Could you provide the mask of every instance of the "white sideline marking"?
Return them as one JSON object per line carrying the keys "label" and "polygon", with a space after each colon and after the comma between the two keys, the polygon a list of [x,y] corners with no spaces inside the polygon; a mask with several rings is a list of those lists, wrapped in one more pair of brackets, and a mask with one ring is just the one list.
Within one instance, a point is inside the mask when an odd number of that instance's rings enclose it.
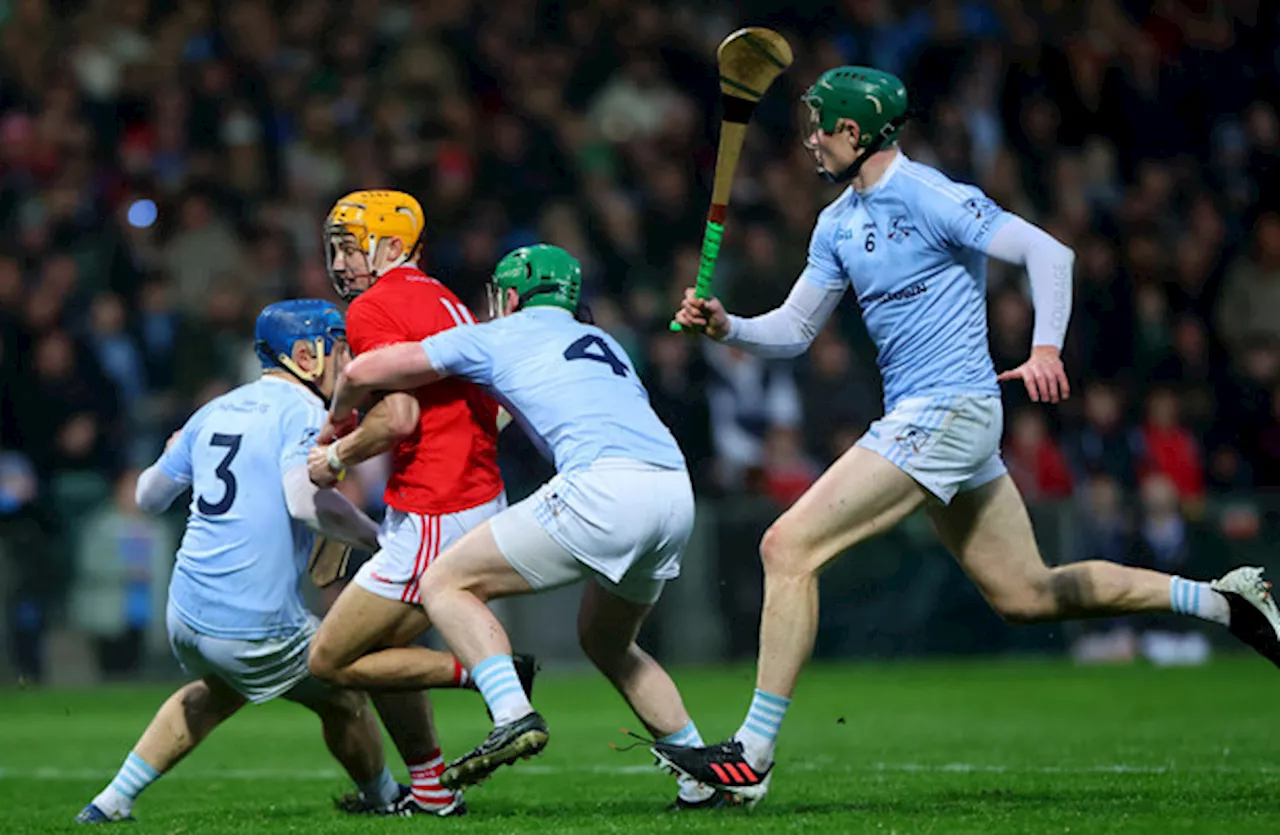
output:
{"label": "white sideline marking", "polygon": [[[957,762],[940,764],[898,763],[835,764],[818,762],[786,763],[783,771],[857,773],[1056,774],[1150,774],[1203,773],[1280,774],[1280,767],[1195,766],[1112,764],[1084,766],[1016,766]],[[300,781],[315,781],[345,778],[340,769],[198,769],[180,768],[165,778],[182,779],[245,781],[290,779]],[[31,769],[0,767],[0,779],[62,781],[110,780],[116,772],[104,769],[78,769],[54,767],[38,767]],[[571,767],[530,763],[517,765],[518,772],[526,774],[551,775],[591,773],[613,775],[660,773],[654,765],[602,765]]]}

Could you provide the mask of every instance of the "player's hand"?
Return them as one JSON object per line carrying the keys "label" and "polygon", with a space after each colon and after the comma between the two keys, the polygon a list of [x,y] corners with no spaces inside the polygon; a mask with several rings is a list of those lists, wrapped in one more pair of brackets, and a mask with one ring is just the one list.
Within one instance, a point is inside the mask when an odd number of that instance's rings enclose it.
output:
{"label": "player's hand", "polygon": [[728,315],[722,303],[717,298],[703,299],[697,298],[693,289],[685,289],[685,294],[681,307],[675,316],[675,321],[685,328],[699,330],[713,339],[720,340],[727,336],[729,329]]}
{"label": "player's hand", "polygon": [[336,419],[333,415],[329,415],[317,438],[318,444],[328,444],[354,431],[359,422],[359,413],[353,409],[345,419]]}
{"label": "player's hand", "polygon": [[180,427],[179,429],[174,431],[168,439],[165,444],[164,450],[167,452],[178,439],[182,431]]}
{"label": "player's hand", "polygon": [[1070,393],[1069,383],[1058,349],[1051,346],[1034,346],[1028,360],[1018,367],[1002,373],[997,377],[1000,382],[1020,380],[1025,384],[1028,394],[1033,402],[1046,402],[1057,403],[1068,398]]}
{"label": "player's hand", "polygon": [[333,471],[329,464],[327,456],[328,445],[317,445],[310,450],[307,461],[308,475],[313,484],[319,487],[330,487],[338,482],[340,473]]}

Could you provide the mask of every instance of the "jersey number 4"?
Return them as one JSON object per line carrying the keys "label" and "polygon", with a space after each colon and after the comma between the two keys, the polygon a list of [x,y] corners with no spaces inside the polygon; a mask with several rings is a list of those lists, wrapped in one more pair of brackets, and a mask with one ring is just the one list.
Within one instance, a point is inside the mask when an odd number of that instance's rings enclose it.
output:
{"label": "jersey number 4", "polygon": [[563,355],[566,360],[588,359],[609,365],[616,376],[625,376],[629,370],[627,365],[621,360],[617,356],[600,336],[588,335],[580,338],[573,343],[565,350]]}
{"label": "jersey number 4", "polygon": [[206,516],[219,516],[229,511],[235,501],[238,487],[236,478],[229,468],[240,449],[242,435],[232,435],[216,433],[211,436],[210,446],[226,448],[226,453],[215,469],[215,476],[223,482],[225,490],[222,497],[215,503],[208,502],[203,496],[197,498],[197,507],[200,513]]}

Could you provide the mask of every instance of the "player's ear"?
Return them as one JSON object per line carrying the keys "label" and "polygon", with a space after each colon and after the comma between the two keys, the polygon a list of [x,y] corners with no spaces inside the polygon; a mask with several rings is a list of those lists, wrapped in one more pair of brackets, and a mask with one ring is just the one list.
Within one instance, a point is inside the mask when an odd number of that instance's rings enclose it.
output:
{"label": "player's ear", "polygon": [[294,343],[291,358],[296,366],[303,371],[308,374],[312,373],[316,367],[318,358],[316,355],[314,345],[307,340],[299,340]]}

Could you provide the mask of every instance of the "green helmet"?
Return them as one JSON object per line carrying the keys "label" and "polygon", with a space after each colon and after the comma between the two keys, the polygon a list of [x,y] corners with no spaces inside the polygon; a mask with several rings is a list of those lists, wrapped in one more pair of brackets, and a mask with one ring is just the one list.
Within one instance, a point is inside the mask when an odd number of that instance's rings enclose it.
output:
{"label": "green helmet", "polygon": [[856,66],[844,66],[825,71],[801,98],[810,107],[811,129],[819,127],[826,132],[834,132],[838,119],[845,118],[856,122],[859,128],[859,147],[868,147],[879,137],[878,147],[892,140],[906,121],[908,110],[908,97],[904,83],[894,74],[871,68]]}
{"label": "green helmet", "polygon": [[502,313],[502,302],[509,288],[518,291],[520,307],[549,306],[558,307],[576,314],[579,307],[582,279],[581,263],[562,248],[545,244],[517,248],[504,256],[495,267],[490,284],[490,298],[491,314],[496,317]]}

